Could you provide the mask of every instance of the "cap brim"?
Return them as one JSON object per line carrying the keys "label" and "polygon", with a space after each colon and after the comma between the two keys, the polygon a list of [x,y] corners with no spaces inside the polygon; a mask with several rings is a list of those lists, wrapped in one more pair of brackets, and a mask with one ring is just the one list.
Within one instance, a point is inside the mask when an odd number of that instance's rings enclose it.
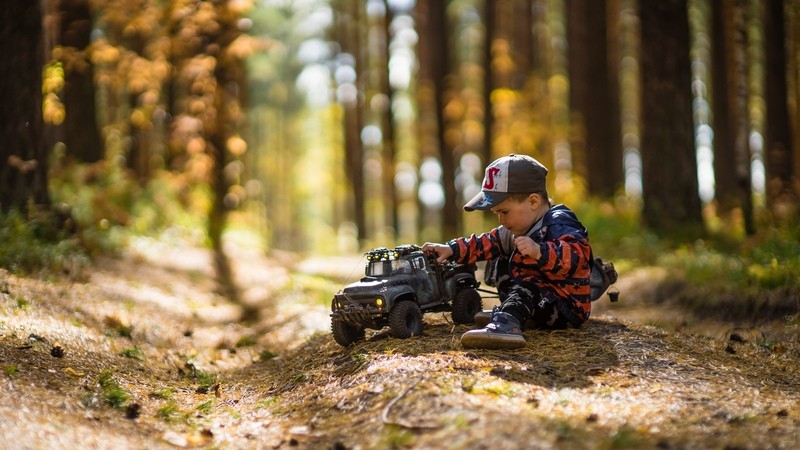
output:
{"label": "cap brim", "polygon": [[483,210],[487,210],[501,203],[511,195],[509,193],[501,192],[481,191],[466,204],[464,206],[465,211]]}

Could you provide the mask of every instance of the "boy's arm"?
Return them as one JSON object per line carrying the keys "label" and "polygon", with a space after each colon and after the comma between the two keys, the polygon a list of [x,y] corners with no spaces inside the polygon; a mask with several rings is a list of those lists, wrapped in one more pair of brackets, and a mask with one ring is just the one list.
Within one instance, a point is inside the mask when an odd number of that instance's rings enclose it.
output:
{"label": "boy's arm", "polygon": [[422,251],[427,254],[431,254],[432,253],[436,255],[436,262],[439,263],[443,262],[451,256],[452,256],[453,252],[449,245],[443,244],[426,242],[422,247]]}
{"label": "boy's arm", "polygon": [[447,244],[453,253],[450,259],[458,263],[465,264],[472,264],[478,261],[494,259],[502,254],[500,244],[499,229],[496,228],[488,232],[479,235],[473,234],[469,237],[462,237],[451,240]]}
{"label": "boy's arm", "polygon": [[545,241],[539,244],[541,254],[537,261],[541,270],[554,273],[561,277],[588,277],[591,248],[587,237],[581,232],[572,228],[567,227],[554,239]]}

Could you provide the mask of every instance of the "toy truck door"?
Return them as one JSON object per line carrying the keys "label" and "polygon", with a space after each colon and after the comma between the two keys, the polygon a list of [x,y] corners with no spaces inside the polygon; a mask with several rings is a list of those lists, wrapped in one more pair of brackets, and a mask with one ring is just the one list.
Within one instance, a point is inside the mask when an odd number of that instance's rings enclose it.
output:
{"label": "toy truck door", "polygon": [[432,273],[427,267],[425,263],[424,256],[418,256],[413,258],[412,262],[416,275],[416,279],[419,284],[417,290],[418,304],[423,305],[435,302],[439,298],[440,292],[440,287],[431,280],[436,278],[434,273]]}

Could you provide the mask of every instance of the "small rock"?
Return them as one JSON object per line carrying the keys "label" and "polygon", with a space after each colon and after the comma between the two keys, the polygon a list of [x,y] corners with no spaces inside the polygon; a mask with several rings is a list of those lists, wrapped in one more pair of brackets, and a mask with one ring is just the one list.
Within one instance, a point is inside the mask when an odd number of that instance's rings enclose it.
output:
{"label": "small rock", "polygon": [[65,355],[65,351],[61,345],[57,343],[52,346],[52,347],[50,351],[51,356],[58,358],[63,358]]}
{"label": "small rock", "polygon": [[141,414],[141,406],[137,403],[132,403],[130,404],[129,404],[125,411],[125,417],[132,420],[138,418]]}

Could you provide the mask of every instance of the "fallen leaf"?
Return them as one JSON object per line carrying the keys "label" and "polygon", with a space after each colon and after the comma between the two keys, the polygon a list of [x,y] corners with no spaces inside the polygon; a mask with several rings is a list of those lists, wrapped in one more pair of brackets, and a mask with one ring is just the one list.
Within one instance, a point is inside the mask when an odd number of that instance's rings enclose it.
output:
{"label": "fallen leaf", "polygon": [[68,375],[75,377],[81,377],[85,375],[85,373],[84,372],[80,372],[70,367],[64,368],[64,372]]}

